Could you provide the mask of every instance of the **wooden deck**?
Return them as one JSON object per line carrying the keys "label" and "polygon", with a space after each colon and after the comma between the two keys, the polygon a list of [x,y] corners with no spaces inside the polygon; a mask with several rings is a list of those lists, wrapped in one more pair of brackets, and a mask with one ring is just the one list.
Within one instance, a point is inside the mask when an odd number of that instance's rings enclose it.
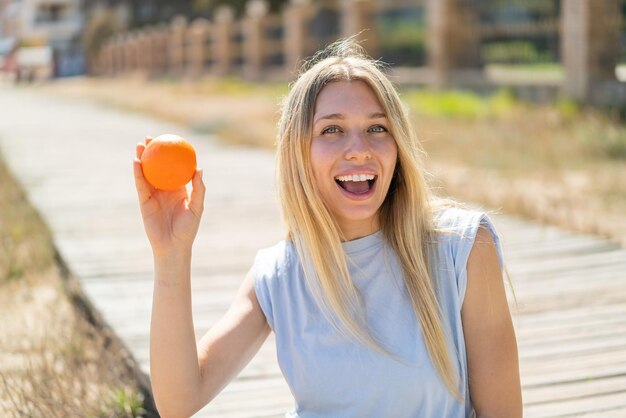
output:
{"label": "wooden deck", "polygon": [[[150,118],[100,107],[88,103],[60,102],[26,91],[0,90],[0,148],[7,161],[54,232],[56,245],[96,306],[131,349],[144,370],[148,373],[148,339],[152,286],[152,263],[148,242],[144,236],[134,192],[131,165],[135,144],[147,134],[178,133],[188,137],[196,146],[208,187],[205,214],[196,245],[193,263],[194,317],[198,334],[207,330],[226,309],[259,248],[272,244],[282,236],[273,183],[273,156],[266,151],[224,147],[209,139]],[[493,216],[504,241],[505,255],[517,297],[514,319],[518,338],[526,417],[626,417],[626,251],[602,239],[572,234],[506,216]],[[197,417],[282,417],[293,403],[275,360],[275,349],[271,337],[248,367]]]}

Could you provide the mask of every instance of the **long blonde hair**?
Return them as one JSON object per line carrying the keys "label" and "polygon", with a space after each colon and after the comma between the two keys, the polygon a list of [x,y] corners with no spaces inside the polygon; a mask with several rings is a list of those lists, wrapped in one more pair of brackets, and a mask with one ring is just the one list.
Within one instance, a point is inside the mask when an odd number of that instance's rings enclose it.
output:
{"label": "long blonde hair", "polygon": [[278,134],[278,185],[283,217],[289,235],[301,260],[307,282],[315,293],[317,302],[335,326],[364,343],[385,351],[368,328],[359,294],[350,277],[346,256],[341,245],[343,236],[335,220],[322,200],[314,182],[310,160],[310,149],[315,102],[320,91],[330,82],[359,80],[366,83],[376,95],[387,116],[398,150],[396,168],[388,193],[379,211],[379,220],[383,236],[395,252],[403,269],[405,286],[410,296],[430,357],[444,383],[456,397],[459,392],[459,377],[451,356],[436,294],[436,282],[433,278],[429,260],[435,255],[431,245],[434,241],[433,210],[430,193],[421,169],[423,152],[395,88],[379,68],[377,63],[366,56],[351,38],[336,43],[317,54],[303,69],[283,102]]}

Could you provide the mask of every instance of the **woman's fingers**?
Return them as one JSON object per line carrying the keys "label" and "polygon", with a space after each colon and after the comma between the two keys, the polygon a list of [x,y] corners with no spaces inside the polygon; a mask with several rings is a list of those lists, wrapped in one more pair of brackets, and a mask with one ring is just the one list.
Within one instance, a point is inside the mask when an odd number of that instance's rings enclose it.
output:
{"label": "woman's fingers", "polygon": [[137,143],[136,146],[136,158],[140,160],[145,149],[146,145],[145,143]]}
{"label": "woman's fingers", "polygon": [[143,143],[140,143],[142,142],[136,144],[136,155],[137,159],[141,160],[141,158],[147,146],[153,138],[150,136],[146,136]]}
{"label": "woman's fingers", "polygon": [[141,160],[141,157],[145,149],[152,140],[153,138],[150,136],[145,136],[144,141],[143,143],[137,143],[136,148],[136,157]]}
{"label": "woman's fingers", "polygon": [[154,191],[154,187],[148,183],[143,174],[141,163],[141,158],[148,144],[152,140],[152,136],[146,136],[144,142],[145,143],[136,143],[136,157],[134,163],[134,174],[136,186],[139,194],[140,200],[142,203],[150,197]]}
{"label": "woman's fingers", "polygon": [[141,164],[140,160],[136,158],[133,162],[133,170],[135,182],[136,187],[140,203],[142,204],[151,198],[152,191],[151,187],[143,175]]}
{"label": "woman's fingers", "polygon": [[191,211],[192,211],[199,219],[203,211],[206,188],[204,183],[202,179],[203,171],[201,168],[197,168],[195,173],[192,179],[192,189],[188,206]]}

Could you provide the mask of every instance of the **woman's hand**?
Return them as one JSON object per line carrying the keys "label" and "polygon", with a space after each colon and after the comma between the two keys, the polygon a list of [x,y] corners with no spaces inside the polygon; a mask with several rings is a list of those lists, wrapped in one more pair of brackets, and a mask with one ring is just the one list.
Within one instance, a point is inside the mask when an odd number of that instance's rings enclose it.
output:
{"label": "woman's hand", "polygon": [[144,177],[141,162],[141,156],[152,138],[147,136],[144,143],[138,143],[136,147],[136,157],[133,164],[135,183],[145,230],[155,255],[163,255],[179,250],[190,251],[198,230],[204,204],[205,186],[202,180],[202,169],[197,169],[192,180],[192,193],[188,195],[186,188],[182,187],[172,191],[165,191],[154,188]]}

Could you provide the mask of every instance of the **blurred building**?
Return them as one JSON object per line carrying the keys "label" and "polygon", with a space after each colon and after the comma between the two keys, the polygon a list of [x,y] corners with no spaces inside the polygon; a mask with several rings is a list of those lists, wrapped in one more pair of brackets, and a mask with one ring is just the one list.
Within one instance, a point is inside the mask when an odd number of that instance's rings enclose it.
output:
{"label": "blurred building", "polygon": [[20,3],[13,0],[0,0],[0,39],[9,38],[15,36],[17,31],[18,23],[18,4]]}
{"label": "blurred building", "polygon": [[[4,56],[5,68],[7,62],[13,62],[17,65],[20,76],[33,78],[33,72],[39,75],[47,73],[42,69],[32,68],[46,65],[50,66],[49,71],[49,76],[67,76],[80,74],[84,73],[84,59],[81,44],[81,39],[84,22],[81,0],[0,0],[0,55]],[[44,64],[46,60],[51,61]]]}

